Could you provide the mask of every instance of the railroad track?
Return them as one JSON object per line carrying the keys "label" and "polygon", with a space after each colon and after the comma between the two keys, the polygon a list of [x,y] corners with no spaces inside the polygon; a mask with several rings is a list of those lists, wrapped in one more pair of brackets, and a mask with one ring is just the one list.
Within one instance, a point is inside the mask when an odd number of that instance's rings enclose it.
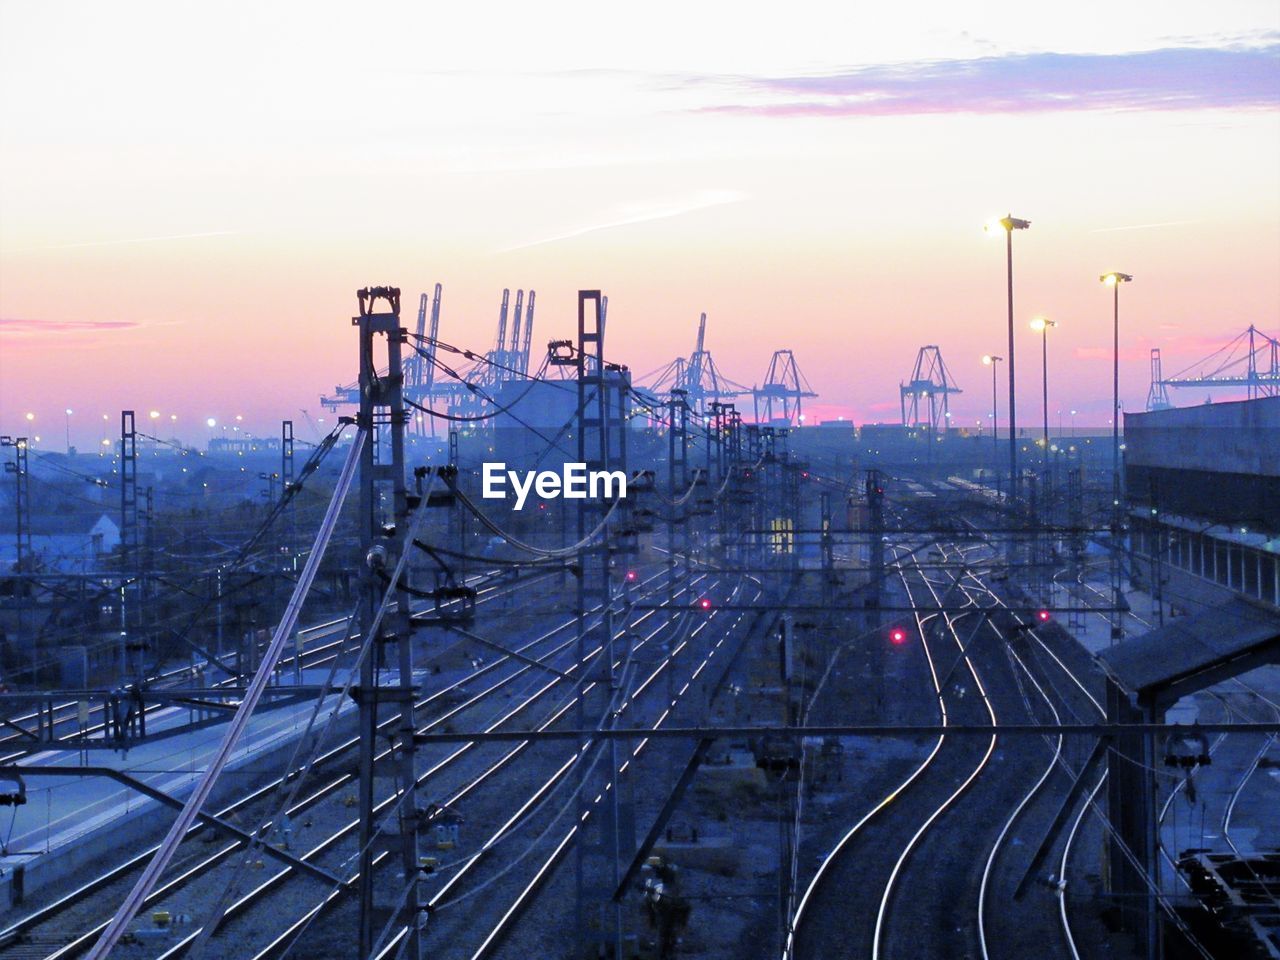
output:
{"label": "railroad track", "polygon": [[[554,767],[550,778],[538,778],[528,797],[516,804],[510,794],[519,788],[519,774],[513,761],[530,750],[530,741],[518,741],[513,747],[503,748],[502,755],[489,761],[479,774],[462,780],[443,796],[443,802],[452,806],[469,799],[482,785],[490,788],[489,797],[501,790],[488,812],[481,810],[477,820],[498,822],[499,826],[476,849],[453,865],[456,869],[442,867],[438,876],[449,878],[430,900],[434,910],[466,880],[489,866],[490,852],[508,836],[508,831],[534,810],[567,775],[576,757],[561,760],[557,767],[544,756],[541,768]],[[258,958],[279,957],[294,948],[316,918],[343,903],[336,890],[329,890],[252,956]],[[546,729],[563,718],[576,702],[576,698],[561,702],[534,730]],[[634,649],[644,649],[669,627],[669,621],[655,627],[639,638]],[[164,958],[180,956],[195,934],[160,955]],[[475,915],[468,913],[464,932],[477,937]],[[400,930],[390,939],[389,949],[399,944],[407,931]],[[451,756],[476,748],[473,742],[452,750]],[[439,768],[438,764],[420,777],[419,786]],[[512,779],[513,773],[518,784],[496,782],[500,775]],[[294,956],[311,955],[305,946],[298,946]],[[701,590],[705,585],[697,582],[676,594],[683,597],[696,584]],[[439,939],[430,926],[427,933],[438,947]],[[671,652],[673,658],[677,657],[686,640]],[[232,919],[242,905],[238,904],[227,916]],[[639,621],[652,617],[657,611],[649,610]],[[598,648],[590,653],[591,659],[597,657],[603,648]],[[648,679],[656,677],[665,668],[661,665]],[[472,798],[469,811],[477,811],[476,801]],[[253,891],[242,900],[247,901],[259,891]],[[543,690],[553,687],[559,681],[551,681]],[[526,758],[525,767],[536,762]],[[345,829],[354,830],[354,821]],[[496,723],[484,729],[496,729]],[[710,617],[698,629],[705,627]]]}
{"label": "railroad track", "polygon": [[[1219,702],[1228,720],[1280,719],[1280,704],[1238,677],[1203,693]],[[1170,847],[1177,847],[1174,831],[1165,827],[1188,785],[1208,772],[1224,769],[1220,762],[1207,770],[1192,771],[1191,777],[1179,778],[1164,769],[1154,771],[1158,779],[1171,777],[1175,781],[1158,811],[1161,836],[1159,855],[1170,871],[1170,881],[1163,886],[1167,893],[1173,887],[1186,893],[1191,890],[1186,878],[1177,868],[1174,856],[1169,853]],[[1233,786],[1223,789],[1227,797],[1220,814],[1215,813],[1213,818],[1220,826],[1221,849],[1240,855],[1230,836],[1230,822],[1237,799],[1252,779],[1262,760],[1274,745],[1274,737],[1265,736],[1257,747],[1235,757],[1241,770]],[[1107,778],[1104,770],[1075,816],[1067,836],[1058,876],[1068,877],[1069,859],[1087,813],[1096,809],[1096,798]],[[1210,744],[1210,755],[1219,758],[1222,751],[1244,735],[1219,734]],[[1110,605],[1110,595],[1082,578],[1077,584],[1104,605]],[[1188,949],[1207,957],[1210,952],[1194,940],[1186,926],[1176,922],[1188,939]],[[1130,610],[1126,615],[1147,630],[1154,629],[1155,624]],[[1257,711],[1241,711],[1238,700],[1241,695],[1253,698]],[[1064,925],[1069,926],[1067,907],[1069,900],[1064,890],[1059,895]],[[1090,611],[1110,625],[1112,619],[1103,611]],[[1210,823],[1207,810],[1202,810],[1201,818]]]}
{"label": "railroad track", "polygon": [[[930,814],[901,852],[895,872],[883,893],[872,957],[949,956],[1013,957],[1066,955],[1064,945],[1054,939],[1052,900],[1014,904],[1011,899],[1017,864],[1011,864],[1009,841],[1033,811],[1041,810],[1063,749],[1060,742],[998,736],[1000,721],[1031,722],[1050,719],[1056,712],[1053,698],[1017,648],[1022,639],[1001,624],[1002,617],[984,614],[962,646],[957,616],[947,623],[947,632],[961,653],[994,731],[979,761],[957,769],[954,778],[965,777]],[[998,596],[973,575],[954,575],[953,587],[967,606],[998,612]],[[934,585],[925,580],[935,605],[945,606]],[[998,810],[1008,810],[1006,817],[992,816]],[[973,909],[955,909],[967,901]],[[944,555],[955,551],[943,544]]]}
{"label": "railroad track", "polygon": [[[1037,883],[1023,903],[1013,902],[1010,893],[1026,866],[1027,850],[1012,850],[1010,839],[1017,835],[1016,825],[1024,823],[1023,835],[1035,844],[1043,834],[1056,802],[1078,772],[1066,759],[1064,737],[1046,738],[1051,755],[1036,779],[1005,820],[987,858],[980,881],[977,908],[980,949],[984,960],[999,956],[1018,957],[1045,949],[1036,934],[1045,913],[1056,918],[1065,955],[1078,959],[1079,949],[1065,907],[1064,873],[1058,873],[1058,882],[1048,886]],[[992,621],[990,625],[1011,661],[1028,717],[1057,723],[1093,721],[1106,712],[1085,681],[1093,680],[1096,687],[1099,676],[1082,678],[1030,623],[1013,613],[1008,614],[1024,643],[1014,643],[1014,633]],[[971,571],[966,575],[995,608],[1007,606],[999,594]],[[1063,840],[1063,870],[1070,841]]]}
{"label": "railroad track", "polygon": [[[1230,824],[1240,796],[1257,771],[1263,759],[1274,745],[1275,735],[1260,735],[1260,743],[1249,743],[1255,736],[1220,733],[1209,743],[1210,766],[1190,768],[1181,774],[1167,770],[1156,771],[1174,782],[1158,813],[1162,839],[1160,846],[1161,855],[1181,889],[1190,890],[1190,883],[1177,867],[1176,860],[1186,846],[1178,840],[1177,812],[1183,797],[1188,797],[1188,816],[1200,822],[1201,834],[1190,847],[1241,856],[1241,851],[1230,835]],[[1207,694],[1216,702],[1225,721],[1251,722],[1280,719],[1280,705],[1238,678]],[[1203,831],[1216,827],[1218,831],[1215,835]]]}
{"label": "railroad track", "polygon": [[[460,716],[462,712],[502,693],[535,668],[502,655],[418,702],[418,708],[438,710],[422,730],[434,729]],[[42,931],[51,925],[55,933],[69,912],[82,906],[88,898],[102,894],[103,907],[109,915],[118,893],[108,887],[122,886],[128,875],[149,860],[153,847],[99,874],[68,895],[24,917],[0,933],[0,957],[4,957],[3,946],[42,936]],[[151,910],[210,874],[214,867],[230,858],[243,845],[238,841],[222,842],[213,853],[181,866],[176,876],[166,879],[146,903]],[[517,647],[515,652],[534,660],[550,660],[573,646],[573,640],[562,637],[576,622],[568,618],[553,629]],[[327,781],[315,787],[287,813],[293,820],[307,816],[317,805],[354,784],[354,773],[347,771],[331,775]],[[263,814],[257,807],[279,789],[279,779],[250,792],[217,812],[220,817],[237,816],[255,822]],[[47,957],[70,957],[88,945],[106,923],[103,919]],[[352,737],[326,751],[317,760],[318,768],[329,769],[345,760],[355,748],[357,740]],[[341,837],[332,836],[303,856],[303,860],[328,851]],[[462,695],[467,686],[492,675],[498,678],[478,693]],[[654,591],[664,589],[665,577],[661,572],[642,582],[641,587],[653,585]],[[200,835],[206,828],[196,826],[187,836]],[[381,725],[389,730],[392,720]],[[652,610],[636,620],[648,618]],[[527,697],[524,706],[535,701]],[[281,873],[289,876],[293,867]],[[455,757],[466,751],[454,751]]]}
{"label": "railroad track", "polygon": [[[328,666],[335,658],[351,651],[361,640],[360,635],[345,631],[349,620],[343,617],[316,624],[298,631],[300,648],[282,658],[280,669],[313,669]],[[82,730],[79,715],[80,702],[65,701],[54,705],[44,720],[55,731],[64,731],[60,736],[93,735],[103,732],[103,705],[96,701],[89,704],[88,717],[90,722]],[[505,578],[486,585],[486,581],[496,575],[494,570],[468,578],[468,585],[477,585],[476,603],[481,603],[495,599],[554,573],[550,571],[539,571],[530,576],[514,581]],[[210,664],[204,662],[196,667],[188,664],[159,671],[144,680],[149,687],[164,688],[189,681]],[[27,738],[21,733],[6,728],[0,735],[0,751],[10,749]],[[19,762],[31,752],[22,750],[0,754],[0,765]],[[36,712],[28,712],[6,719],[20,725],[37,719]],[[160,703],[144,707],[148,719],[169,708]],[[214,682],[215,687],[235,685],[235,677]],[[58,749],[54,744],[43,749]],[[445,608],[458,601],[448,601]]]}
{"label": "railroad track", "polygon": [[[827,854],[798,902],[788,949],[799,957],[883,957],[889,916],[908,857],[928,830],[975,780],[990,759],[996,739],[949,739],[944,735],[939,736],[921,762],[847,831]],[[916,632],[927,669],[935,707],[934,720],[945,726],[952,721],[994,725],[995,715],[982,691],[975,705],[942,685],[948,663],[962,664],[977,690],[982,690],[981,678],[953,630],[957,618],[945,612],[927,613],[923,604],[917,604],[909,573],[899,565],[898,575],[914,613]],[[943,660],[941,646],[929,642],[935,619],[944,633],[951,633],[958,652]],[[841,903],[839,927],[809,918],[829,916],[836,908]],[[888,830],[895,828],[910,835],[905,846],[891,842]],[[868,890],[868,896],[848,898],[849,890]],[[924,588],[933,591],[925,577],[918,576]],[[918,942],[917,949],[929,949]]]}
{"label": "railroad track", "polygon": [[[468,936],[466,911],[451,909],[493,888],[495,869],[490,862],[488,875],[475,876],[480,857],[467,861],[464,868],[427,899],[436,925],[451,918],[452,925],[431,942],[440,950],[447,942],[453,949],[465,938],[467,946],[455,955],[475,960],[495,956],[517,919],[533,908],[555,875],[556,868],[570,849],[584,823],[595,816],[607,793],[617,785],[617,777],[628,767],[636,765],[653,740],[639,735],[633,747],[610,761],[622,761],[610,769],[605,785],[587,806],[582,824],[553,821],[539,838],[539,854],[534,857],[532,845],[523,851],[530,861],[520,880],[506,885],[499,919],[480,934]],[[669,720],[684,696],[717,656],[726,659],[725,645],[747,615],[739,611],[714,639],[699,650],[693,644],[700,634],[708,629],[723,612],[715,610],[676,644],[648,675],[638,682],[623,704],[639,700],[667,670],[677,670],[683,662],[686,673],[669,700],[661,693],[660,710],[649,728],[658,729]],[[567,757],[558,769],[525,802],[523,809],[568,774],[572,765],[583,753],[580,748]],[[502,836],[506,824],[485,841],[484,852]],[[400,939],[396,937],[388,942],[382,956],[390,956]],[[746,588],[740,583],[730,598]],[[754,588],[750,603],[761,594]],[[464,877],[470,882],[469,888],[461,884]],[[497,870],[498,877],[507,871],[505,867]]]}
{"label": "railroad track", "polygon": [[[998,735],[994,700],[1007,698],[985,688],[976,663],[982,640],[965,649],[956,627],[967,614],[917,613],[917,625],[944,724],[964,710],[980,719],[984,713],[993,727],[992,739],[975,738],[967,754],[953,749],[940,760],[947,739],[944,734],[912,772],[869,809],[826,855],[796,910],[792,945],[796,956],[1000,956],[991,931],[993,903],[1008,911],[1012,877],[996,883],[1017,823],[1038,808],[1041,819],[1050,789],[1065,790],[1065,777],[1058,773],[1063,745],[1051,741],[1044,764],[1035,764],[1029,788],[1017,788],[1022,779],[989,774]],[[1025,632],[1042,662],[1029,662],[1029,653],[1018,654],[1001,628],[992,622],[983,627],[1009,655],[999,687],[1012,688],[1011,678],[1028,685],[1009,715],[1027,712],[1036,720],[1061,716],[1057,702],[1064,687],[1096,711],[1098,703],[1071,666],[1033,630]],[[945,854],[947,840],[938,823],[953,823],[948,814],[962,806],[981,813],[1003,806],[1010,814],[998,821],[985,855],[972,858],[982,866],[977,877],[964,877],[949,889],[940,880],[945,871],[927,866],[951,861]],[[864,909],[845,900],[838,943],[806,944],[805,917],[825,885],[837,891],[873,885],[880,891],[871,944],[849,940],[848,931],[865,929]],[[938,689],[938,662],[956,664],[976,692],[967,706],[958,706],[956,693]],[[982,597],[988,609],[1004,605],[997,594],[971,571],[952,585],[976,610]],[[874,841],[885,847],[884,830],[903,823],[902,834],[917,826],[885,875]],[[937,620],[957,649],[946,657],[930,643],[928,623]],[[1064,908],[1059,911],[1062,937],[1053,952],[1068,957],[1077,953]],[[997,766],[1007,771],[1016,752],[1035,753],[1034,741],[1023,741],[1024,747],[1005,742]],[[955,904],[976,887],[979,893],[971,918],[957,919]],[[1030,910],[1053,922],[1053,901],[1042,896]],[[933,584],[921,578],[936,607],[945,606]],[[857,856],[856,870],[845,878],[841,863]],[[980,823],[965,836],[990,835],[992,831]],[[1037,955],[1050,955],[1043,940],[1032,947]],[[904,573],[902,583],[914,607],[913,590]],[[1051,685],[1043,675],[1046,668],[1059,674]],[[921,887],[924,892],[902,892],[905,886]],[[895,925],[907,935],[893,940]],[[921,867],[911,880],[913,858]],[[1016,616],[1005,611],[1004,616],[1018,625]],[[1027,955],[1015,949],[1005,956]],[[916,905],[929,905],[922,916]],[[927,855],[936,846],[941,855]],[[936,930],[942,941],[930,939]]]}

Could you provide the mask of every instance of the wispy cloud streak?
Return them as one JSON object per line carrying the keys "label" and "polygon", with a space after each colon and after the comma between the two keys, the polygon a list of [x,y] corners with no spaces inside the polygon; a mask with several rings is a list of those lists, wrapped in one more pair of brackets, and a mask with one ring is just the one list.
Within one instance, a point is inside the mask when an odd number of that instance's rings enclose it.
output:
{"label": "wispy cloud streak", "polygon": [[569,239],[600,231],[657,220],[670,218],[725,204],[738,202],[745,198],[745,194],[730,190],[707,190],[689,197],[618,206],[600,219],[548,236],[521,242],[499,249],[496,253],[505,253]]}
{"label": "wispy cloud streak", "polygon": [[18,318],[0,318],[0,332],[18,334],[54,334],[121,330],[137,328],[142,325],[136,321],[124,320],[49,320]]}
{"label": "wispy cloud streak", "polygon": [[704,110],[784,117],[885,116],[958,112],[984,114],[1100,110],[1274,109],[1280,106],[1280,42],[1263,46],[1214,48],[1171,48],[1120,54],[1075,54],[1041,53],[859,67],[827,75],[720,78],[741,96],[739,102],[725,102],[700,108]]}

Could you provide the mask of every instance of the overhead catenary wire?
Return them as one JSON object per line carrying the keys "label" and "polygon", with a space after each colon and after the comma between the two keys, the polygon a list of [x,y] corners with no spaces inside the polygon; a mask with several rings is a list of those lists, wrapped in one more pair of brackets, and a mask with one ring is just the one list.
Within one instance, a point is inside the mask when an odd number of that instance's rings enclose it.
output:
{"label": "overhead catenary wire", "polygon": [[311,583],[318,571],[321,558],[336,526],[340,509],[354,479],[360,453],[367,438],[365,430],[359,429],[355,437],[331,499],[330,508],[317,534],[311,555],[269,646],[210,764],[139,879],[88,954],[88,960],[104,960],[116,946],[173,856],[212,790],[213,786],[248,724],[249,719],[274,671],[275,666],[292,631]]}
{"label": "overhead catenary wire", "polygon": [[621,494],[615,497],[609,508],[596,527],[577,543],[558,548],[544,548],[525,543],[503,529],[486,514],[462,491],[458,489],[457,496],[460,502],[491,532],[516,548],[533,554],[551,558],[572,556],[581,549],[591,545],[606,527],[622,500]]}
{"label": "overhead catenary wire", "polygon": [[[297,479],[285,491],[248,539],[237,547],[229,550],[234,558],[228,563],[186,573],[187,580],[213,576],[217,572],[223,575],[235,572],[258,557],[253,551],[283,512],[290,500],[304,489],[307,481],[318,469],[349,424],[340,422],[317,447],[300,470]],[[185,621],[184,629],[174,631],[174,639],[191,646],[190,634],[213,604],[248,589],[264,578],[262,573],[251,578],[235,580],[218,596],[208,596],[192,615],[179,614],[148,624],[149,629]],[[115,595],[121,587],[134,585],[143,579],[121,570],[103,572],[115,582],[84,598],[84,604],[93,605]],[[41,640],[48,643],[75,636],[78,629],[74,624],[65,628],[41,633]],[[235,673],[207,650],[196,647],[197,651],[228,673]],[[188,591],[175,589],[172,593],[151,598],[152,602],[162,603]],[[118,557],[121,562],[128,557],[128,551],[122,550]],[[140,544],[138,550],[146,549]]]}
{"label": "overhead catenary wire", "polygon": [[[339,658],[334,658],[328,676],[287,761],[277,789],[276,813],[260,823],[230,879],[224,886],[218,900],[190,952],[191,960],[198,960],[223,918],[256,851],[270,839],[271,834],[294,804],[303,785],[334,727],[342,705],[349,697],[396,591],[396,585],[404,571],[409,554],[407,547],[401,552],[376,614],[366,631],[353,663],[348,667],[346,679],[314,743],[307,743],[338,672]],[[406,544],[413,541],[427,512],[426,506],[437,479],[433,476],[420,501],[412,519]],[[304,747],[308,747],[305,761],[298,767]],[[290,783],[289,772],[299,771]],[[348,626],[354,619],[355,611],[347,620]]]}
{"label": "overhead catenary wire", "polygon": [[[514,827],[526,822],[537,812],[541,809],[554,793],[558,786],[552,788],[551,792],[542,798],[537,804],[536,809],[530,810],[527,807],[535,801],[532,800],[513,817],[499,834],[498,836],[492,838],[493,842],[487,845],[486,849],[490,849],[498,842],[514,835],[513,831]],[[282,958],[290,956],[303,937],[320,914],[320,908],[318,907],[310,912],[291,934],[289,942],[286,946],[281,955]],[[550,719],[544,722],[544,726],[538,729],[543,729],[556,719],[568,706],[573,701],[580,695],[576,686],[567,691],[564,697],[556,704],[552,708],[550,714]],[[480,853],[469,855],[458,860],[453,863],[442,866],[439,870],[445,870],[457,866],[461,867],[464,871],[483,851]],[[416,883],[418,879],[414,878],[414,880],[402,890],[401,906],[406,901],[410,891]],[[597,611],[592,618],[593,621],[592,626],[598,625],[599,621],[603,619],[603,611]],[[380,948],[381,954],[378,948],[371,952],[371,956],[385,955],[386,946]],[[337,893],[336,888],[331,892],[329,897],[321,901],[321,908],[325,904],[330,902],[333,895]],[[553,780],[560,778],[567,769],[568,765],[565,765],[553,778]],[[562,681],[558,679],[553,679],[543,689],[549,689],[553,686]],[[507,869],[508,869],[525,856],[528,851],[517,858],[517,860],[509,863]],[[578,752],[569,764],[577,763],[582,753]],[[396,804],[397,809],[406,794],[401,794],[399,799]],[[577,669],[580,664],[575,664],[570,666],[570,670]],[[499,761],[499,764],[496,764],[489,769],[494,769],[504,761]],[[384,823],[391,819],[390,814],[384,819]],[[519,751],[520,747],[507,756],[509,756]],[[428,909],[434,910],[435,908],[429,904]],[[349,858],[344,862],[349,863],[353,858]],[[462,897],[470,897],[470,892]],[[550,781],[543,789],[551,785]],[[388,945],[394,945],[394,940]],[[534,841],[534,846],[536,846],[537,841]],[[574,797],[578,794],[575,792]],[[452,903],[445,905],[452,905]]]}

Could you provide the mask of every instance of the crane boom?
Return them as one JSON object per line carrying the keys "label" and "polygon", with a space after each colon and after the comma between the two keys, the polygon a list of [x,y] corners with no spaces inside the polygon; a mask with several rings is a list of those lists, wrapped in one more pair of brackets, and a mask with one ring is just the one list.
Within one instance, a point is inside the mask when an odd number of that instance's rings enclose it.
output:
{"label": "crane boom", "polygon": [[[406,385],[412,387],[420,386],[423,382],[424,370],[424,361],[420,353],[412,352],[406,362]],[[426,320],[428,305],[428,296],[425,292],[420,295],[420,300],[416,326],[416,345],[419,349],[423,349],[423,339],[425,334]]]}
{"label": "crane boom", "polygon": [[496,344],[496,350],[499,355],[504,348],[505,343],[508,319],[508,312],[510,292],[508,288],[504,288],[501,303]]}
{"label": "crane boom", "polygon": [[521,344],[519,367],[522,373],[527,374],[529,365],[531,344],[534,320],[534,311],[536,292],[530,289],[522,346]]}
{"label": "crane boom", "polygon": [[441,283],[435,283],[430,315],[429,340],[425,345],[429,358],[425,365],[425,372],[420,385],[424,387],[428,396],[434,384],[436,347],[439,331],[440,314],[442,287]]}
{"label": "crane boom", "polygon": [[514,358],[519,347],[523,315],[523,306],[524,290],[517,290],[510,346],[503,361],[509,366],[513,365],[511,362]]}

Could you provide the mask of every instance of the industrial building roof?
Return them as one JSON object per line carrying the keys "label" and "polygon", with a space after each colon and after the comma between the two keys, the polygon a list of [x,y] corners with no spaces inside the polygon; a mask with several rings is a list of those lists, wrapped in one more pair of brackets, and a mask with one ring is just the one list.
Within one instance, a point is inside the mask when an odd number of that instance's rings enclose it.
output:
{"label": "industrial building roof", "polygon": [[1166,703],[1264,663],[1280,661],[1280,612],[1261,604],[1238,598],[1191,617],[1183,618],[1144,635],[1122,643],[1099,654],[1105,669],[1128,690],[1141,696],[1150,695]]}

